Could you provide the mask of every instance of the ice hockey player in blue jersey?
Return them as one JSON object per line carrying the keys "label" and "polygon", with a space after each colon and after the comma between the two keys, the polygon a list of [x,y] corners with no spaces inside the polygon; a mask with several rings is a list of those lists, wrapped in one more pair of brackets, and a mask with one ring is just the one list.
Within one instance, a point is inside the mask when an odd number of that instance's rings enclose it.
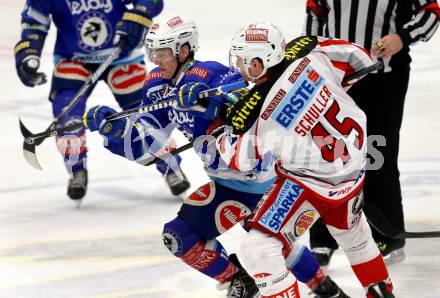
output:
{"label": "ice hockey player in blue jersey", "polygon": [[[236,100],[239,92],[209,98],[209,105],[196,107],[199,92],[243,79],[239,72],[216,62],[210,61],[204,62],[193,59],[198,47],[198,32],[194,22],[175,17],[166,21],[154,24],[146,39],[150,59],[158,66],[149,73],[144,88],[144,106],[177,96],[178,106],[155,111],[136,119],[122,119],[110,121],[103,118],[116,112],[107,106],[92,107],[85,116],[84,123],[92,131],[98,130],[106,139],[105,145],[111,152],[139,162],[153,155],[159,156],[168,151],[167,140],[173,128],[177,128],[185,134],[189,141],[198,140],[202,136],[209,134],[222,124],[218,112],[222,104]],[[206,172],[210,178],[210,182],[200,187],[185,199],[177,217],[164,225],[163,240],[166,247],[177,257],[196,270],[218,281],[221,288],[228,288],[227,297],[257,297],[258,289],[253,280],[240,265],[235,255],[229,256],[216,237],[242,221],[249,215],[274,178],[270,157],[264,160],[258,170],[242,173],[228,168],[220,158],[214,146],[207,146],[204,142],[197,150],[204,163]],[[294,250],[285,252],[287,264],[299,280],[308,284],[320,297],[345,297],[338,287],[322,270],[311,252],[303,245]],[[178,166],[171,156],[166,161],[171,172]],[[340,296],[320,296],[331,292]]]}
{"label": "ice hockey player in blue jersey", "polygon": [[[45,74],[38,71],[41,54],[47,33],[52,22],[55,24],[57,36],[54,51],[54,68],[49,98],[52,104],[54,117],[59,115],[88,78],[106,58],[119,41],[122,45],[122,53],[99,79],[107,83],[121,109],[128,109],[139,105],[142,99],[142,88],[146,73],[142,46],[147,32],[152,23],[151,19],[160,13],[163,8],[163,0],[67,0],[63,1],[49,0],[27,0],[22,15],[22,30],[21,39],[15,47],[15,57],[18,76],[25,86],[33,87],[47,82]],[[64,158],[64,163],[71,177],[68,186],[67,195],[79,205],[86,192],[88,179],[86,162],[87,156],[86,138],[84,128],[66,135],[57,136],[57,146]],[[94,85],[73,109],[60,121],[59,126],[64,126],[82,120],[87,98],[93,90]],[[189,183],[172,177],[165,177],[174,195],[181,193],[189,187]]]}

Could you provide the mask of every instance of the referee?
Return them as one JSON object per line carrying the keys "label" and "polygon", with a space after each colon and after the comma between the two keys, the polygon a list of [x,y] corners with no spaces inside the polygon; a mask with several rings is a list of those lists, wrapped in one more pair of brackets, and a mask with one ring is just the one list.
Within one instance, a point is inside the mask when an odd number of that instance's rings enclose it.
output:
{"label": "referee", "polygon": [[[402,121],[405,98],[408,86],[411,58],[409,54],[411,46],[420,41],[428,41],[437,29],[440,17],[440,8],[435,0],[307,0],[306,19],[304,30],[307,35],[319,35],[347,40],[359,44],[371,51],[371,54],[384,62],[384,69],[361,80],[347,91],[367,116],[367,134],[385,136],[386,146],[376,148],[385,157],[381,169],[367,171],[364,188],[364,199],[366,204],[376,204],[392,225],[404,231],[404,219],[398,166],[399,134]],[[327,230],[322,221],[318,221],[310,231],[310,245],[322,266],[327,265],[334,251],[338,246]],[[404,250],[405,240],[391,240],[372,229],[374,238],[385,260],[389,264],[401,261],[405,258]]]}

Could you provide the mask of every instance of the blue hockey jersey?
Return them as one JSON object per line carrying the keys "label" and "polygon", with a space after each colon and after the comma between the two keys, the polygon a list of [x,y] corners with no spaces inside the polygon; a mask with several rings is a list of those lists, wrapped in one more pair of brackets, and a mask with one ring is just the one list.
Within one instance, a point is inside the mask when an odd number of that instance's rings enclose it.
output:
{"label": "blue hockey jersey", "polygon": [[[143,135],[140,141],[138,136],[131,135],[132,140],[129,154],[133,159],[137,159],[146,154],[156,154],[157,144],[164,144],[175,127],[179,130],[191,141],[207,134],[207,130],[213,121],[201,117],[192,110],[183,110],[170,107],[152,112],[138,121],[144,129],[147,125],[155,128],[156,133],[150,131],[147,135]],[[242,80],[240,73],[214,61],[201,62],[196,60],[190,63],[181,80],[175,86],[171,80],[164,79],[159,68],[153,69],[148,75],[144,86],[143,97],[143,106],[171,98],[183,84],[190,82],[202,82],[212,88]],[[264,193],[273,181],[274,175],[270,161],[264,166],[245,173],[240,172],[230,169],[217,152],[214,146],[200,146],[196,151],[203,160],[207,174],[212,179],[225,186],[241,191],[255,193]],[[107,148],[114,153],[127,157],[127,142],[109,142]],[[137,133],[135,129],[131,132]]]}
{"label": "blue hockey jersey", "polygon": [[[116,24],[121,20],[123,14],[127,9],[127,5],[140,5],[145,6],[150,13],[151,18],[157,15],[162,10],[163,4],[162,0],[27,0],[22,15],[22,40],[34,33],[46,35],[53,20],[57,30],[57,34],[54,52],[56,62],[59,58],[78,59],[86,63],[102,63],[112,50]],[[143,49],[138,49],[131,52],[123,53],[115,63],[124,63],[143,59]]]}

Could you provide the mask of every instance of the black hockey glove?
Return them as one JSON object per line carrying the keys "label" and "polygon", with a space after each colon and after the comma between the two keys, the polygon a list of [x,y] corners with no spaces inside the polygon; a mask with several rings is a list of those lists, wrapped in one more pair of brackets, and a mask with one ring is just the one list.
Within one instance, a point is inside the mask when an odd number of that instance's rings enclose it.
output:
{"label": "black hockey glove", "polygon": [[15,58],[17,74],[24,85],[32,87],[43,84],[47,82],[46,75],[41,72],[37,72],[40,65],[40,58],[45,39],[45,35],[36,34],[32,34],[32,38],[24,40],[19,41],[16,45],[14,49]]}
{"label": "black hockey glove", "polygon": [[151,26],[152,22],[151,18],[147,10],[135,9],[130,10],[125,12],[122,17],[121,21],[119,21],[116,27],[116,33],[113,43],[114,41],[115,46],[119,44],[124,52],[130,51],[142,46],[149,28]]}

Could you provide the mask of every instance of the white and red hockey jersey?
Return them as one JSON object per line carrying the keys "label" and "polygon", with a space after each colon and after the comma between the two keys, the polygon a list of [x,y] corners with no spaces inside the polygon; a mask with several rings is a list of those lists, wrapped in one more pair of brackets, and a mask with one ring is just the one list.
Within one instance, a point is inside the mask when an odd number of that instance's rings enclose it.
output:
{"label": "white and red hockey jersey", "polygon": [[310,189],[324,199],[333,200],[343,199],[361,187],[365,171],[367,138],[366,125],[366,116],[345,91],[350,86],[343,80],[347,75],[373,64],[372,60],[367,51],[359,46],[345,41],[318,37],[318,44],[309,54],[291,63],[271,86],[269,92],[261,99],[256,95],[256,100],[264,100],[259,116],[251,128],[239,137],[232,135],[219,138],[217,147],[226,161],[234,168],[244,171],[252,169],[261,156],[271,151],[277,163],[278,170],[299,184]]}

